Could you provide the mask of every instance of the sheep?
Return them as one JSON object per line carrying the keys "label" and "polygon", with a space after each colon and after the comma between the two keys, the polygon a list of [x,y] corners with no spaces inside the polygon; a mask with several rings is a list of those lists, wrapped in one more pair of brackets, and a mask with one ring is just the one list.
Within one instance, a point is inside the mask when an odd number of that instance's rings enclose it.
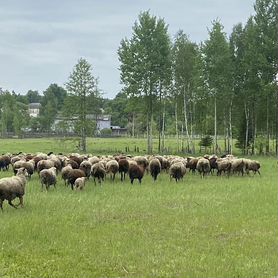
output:
{"label": "sheep", "polygon": [[248,159],[244,159],[245,169],[246,172],[249,176],[249,171],[253,171],[254,175],[258,172],[260,176],[260,170],[259,172],[260,166],[260,162],[258,161]]}
{"label": "sheep", "polygon": [[189,172],[192,171],[192,173],[195,173],[198,161],[198,158],[192,157],[188,157],[187,159],[187,163],[186,168],[189,168]]}
{"label": "sheep", "polygon": [[111,160],[107,162],[106,165],[106,173],[110,173],[110,176],[114,182],[115,179],[115,176],[116,174],[119,170],[119,165],[117,161],[115,160]]}
{"label": "sheep", "polygon": [[86,178],[84,177],[79,177],[81,178],[77,178],[74,183],[74,187],[79,190],[83,190],[83,189],[85,186],[85,182]]}
{"label": "sheep", "polygon": [[122,182],[124,178],[125,180],[125,176],[127,172],[128,174],[129,164],[129,163],[127,159],[125,158],[120,158],[118,162],[119,166],[119,172],[121,175],[121,180]]}
{"label": "sheep", "polygon": [[129,163],[129,167],[128,171],[131,183],[132,185],[134,181],[134,179],[138,179],[139,183],[141,184],[142,179],[144,175],[145,168],[141,165],[133,164],[134,163],[130,164]]}
{"label": "sheep", "polygon": [[143,156],[136,156],[132,159],[136,161],[138,165],[144,168],[145,171],[149,163],[148,162],[147,158]]}
{"label": "sheep", "polygon": [[231,171],[231,162],[230,160],[225,158],[226,159],[219,159],[219,157],[216,161],[217,176],[221,175],[223,171],[225,174],[227,171],[227,175],[229,176]]}
{"label": "sheep", "polygon": [[92,165],[99,162],[100,160],[98,157],[94,156],[92,158],[91,156],[88,160]]}
{"label": "sheep", "polygon": [[65,162],[65,164],[66,166],[70,164],[71,165],[73,169],[79,169],[79,165],[76,161],[69,159],[68,158]]}
{"label": "sheep", "polygon": [[199,173],[200,173],[201,177],[203,177],[210,172],[210,163],[208,159],[204,158],[200,158],[198,161],[196,168]]}
{"label": "sheep", "polygon": [[211,155],[213,156],[209,156],[208,158],[210,165],[211,173],[213,173],[215,168],[216,170],[217,168],[217,156],[215,155]]}
{"label": "sheep", "polygon": [[1,170],[5,171],[6,169],[6,172],[9,168],[9,166],[11,162],[11,158],[7,155],[4,155],[0,156],[0,172]]}
{"label": "sheep", "polygon": [[231,170],[234,174],[235,173],[237,172],[242,174],[243,177],[244,171],[244,160],[242,159],[234,159],[232,160],[231,161]]}
{"label": "sheep", "polygon": [[30,160],[31,161],[26,161],[18,160],[20,161],[16,161],[13,165],[13,169],[15,176],[19,168],[25,168],[27,171],[29,179],[31,179],[32,174],[33,176],[34,170],[34,161]]}
{"label": "sheep", "polygon": [[151,175],[153,178],[155,182],[156,180],[158,175],[161,171],[161,164],[159,160],[160,159],[154,158],[152,160],[151,158],[149,165]]}
{"label": "sheep", "polygon": [[71,165],[71,164],[68,165],[62,168],[61,173],[62,179],[64,180],[65,186],[67,183],[70,171],[73,169]]}
{"label": "sheep", "polygon": [[55,167],[52,167],[48,169],[44,169],[39,172],[40,180],[41,180],[42,190],[43,190],[44,185],[46,188],[46,190],[48,190],[51,184],[52,185],[56,188],[56,184],[57,180],[56,171],[57,171]]}
{"label": "sheep", "polygon": [[78,164],[78,168],[83,160],[82,157],[78,154],[73,154],[69,156],[69,159],[74,161]]}
{"label": "sheep", "polygon": [[86,177],[86,175],[84,171],[80,169],[73,169],[69,171],[68,176],[68,182],[71,186],[72,191],[74,189],[73,187],[76,179],[82,177]]}
{"label": "sheep", "polygon": [[173,163],[170,167],[169,169],[170,181],[173,177],[176,181],[177,183],[181,178],[182,180],[186,172],[186,168],[184,164],[181,162],[175,162],[177,163]]}
{"label": "sheep", "polygon": [[37,168],[38,174],[41,170],[45,169],[49,169],[53,167],[54,167],[54,162],[51,160],[43,160],[45,159],[41,160],[37,163]]}
{"label": "sheep", "polygon": [[81,162],[79,169],[83,170],[87,178],[89,179],[89,178],[91,174],[91,169],[92,165],[89,161],[85,160]]}
{"label": "sheep", "polygon": [[[4,178],[0,179],[0,207],[3,212],[3,202],[4,200],[8,200],[9,205],[15,208],[17,208],[20,204],[22,208],[23,206],[23,197],[25,193],[25,187],[27,180],[26,178],[27,174],[27,170],[23,168],[19,168],[16,176]],[[11,201],[18,197],[20,202],[18,205],[14,205]]]}
{"label": "sheep", "polygon": [[94,164],[93,163],[91,170],[91,174],[93,178],[95,185],[96,185],[95,177],[96,178],[97,178],[99,183],[100,183],[101,186],[101,180],[104,181],[105,176],[106,172],[104,167],[102,163],[98,162]]}
{"label": "sheep", "polygon": [[177,183],[181,178],[182,180],[186,172],[186,168],[185,165],[181,162],[177,162],[173,164],[170,167],[169,171],[170,175],[170,179],[174,178],[176,181]]}

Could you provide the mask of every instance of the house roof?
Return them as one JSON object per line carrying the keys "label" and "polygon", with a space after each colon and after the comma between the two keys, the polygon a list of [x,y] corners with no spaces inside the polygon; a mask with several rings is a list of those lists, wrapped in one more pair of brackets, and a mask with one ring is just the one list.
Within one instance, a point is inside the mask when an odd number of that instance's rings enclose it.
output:
{"label": "house roof", "polygon": [[28,106],[29,109],[40,109],[41,108],[41,104],[39,103],[30,103]]}

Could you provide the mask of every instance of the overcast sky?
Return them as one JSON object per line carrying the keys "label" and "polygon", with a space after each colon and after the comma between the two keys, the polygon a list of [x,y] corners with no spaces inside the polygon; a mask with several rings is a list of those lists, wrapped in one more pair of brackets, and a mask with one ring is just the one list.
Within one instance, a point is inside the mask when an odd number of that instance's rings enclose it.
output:
{"label": "overcast sky", "polygon": [[240,22],[245,24],[248,18],[253,13],[253,5],[255,0],[149,0],[136,1],[120,0],[114,1],[78,0],[58,0],[54,1],[32,0],[0,0],[0,87],[9,90],[13,90],[17,93],[24,94],[30,89],[37,90],[41,93],[52,83],[63,86],[79,57],[84,57],[93,65],[93,75],[99,78],[99,88],[104,92],[104,97],[112,98],[121,90],[117,50],[120,44],[121,39],[131,37],[132,27],[140,12],[147,10],[152,14],[163,18],[169,26],[169,32],[172,38],[178,30],[182,29],[189,37],[193,41],[198,43],[207,39],[208,35],[207,28],[211,28],[211,23],[214,19],[218,18],[224,26],[225,32],[229,35],[234,25]]}

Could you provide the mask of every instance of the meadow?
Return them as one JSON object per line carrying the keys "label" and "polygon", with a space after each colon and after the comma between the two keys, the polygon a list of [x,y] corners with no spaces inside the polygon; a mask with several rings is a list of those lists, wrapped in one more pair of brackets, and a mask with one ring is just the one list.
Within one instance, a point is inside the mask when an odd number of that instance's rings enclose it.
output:
{"label": "meadow", "polygon": [[[183,181],[177,183],[169,180],[168,174],[162,173],[155,184],[149,175],[144,177],[141,185],[137,182],[132,186],[128,180],[121,182],[118,175],[114,183],[108,177],[102,186],[95,186],[91,179],[86,185],[84,191],[73,191],[64,185],[59,176],[57,188],[51,188],[48,192],[42,191],[37,173],[34,174],[27,186],[24,199],[25,207],[15,210],[5,202],[3,206],[4,210],[0,215],[1,246],[0,259],[0,277],[275,277],[278,271],[278,232],[277,215],[278,211],[277,170],[277,161],[270,157],[256,157],[262,164],[261,176],[241,176],[223,177],[211,176],[201,179],[199,175],[187,174]],[[1,152],[62,151],[60,145],[53,143],[53,139],[33,139],[26,144],[10,140],[0,142]],[[0,172],[0,177],[13,175],[10,169],[8,172]],[[98,146],[100,150],[114,147],[110,142],[110,146]],[[124,146],[128,143],[133,148],[131,142],[118,142]]]}

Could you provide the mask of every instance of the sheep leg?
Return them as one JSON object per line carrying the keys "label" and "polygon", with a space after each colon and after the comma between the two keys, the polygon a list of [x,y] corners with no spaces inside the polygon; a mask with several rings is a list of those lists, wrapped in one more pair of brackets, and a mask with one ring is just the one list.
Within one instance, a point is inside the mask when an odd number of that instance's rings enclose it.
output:
{"label": "sheep leg", "polygon": [[113,183],[115,179],[115,173],[113,173]]}
{"label": "sheep leg", "polygon": [[16,207],[11,201],[10,199],[8,202],[9,205],[17,209],[17,205]]}
{"label": "sheep leg", "polygon": [[0,199],[0,207],[3,213],[3,201],[4,200]]}
{"label": "sheep leg", "polygon": [[19,206],[23,207],[23,197],[21,196],[22,197],[18,197],[20,202],[18,203],[20,204],[16,205],[18,207]]}
{"label": "sheep leg", "polygon": [[123,172],[119,173],[121,174],[121,181],[123,181]]}
{"label": "sheep leg", "polygon": [[135,179],[131,179],[131,184],[133,184],[134,180]]}

